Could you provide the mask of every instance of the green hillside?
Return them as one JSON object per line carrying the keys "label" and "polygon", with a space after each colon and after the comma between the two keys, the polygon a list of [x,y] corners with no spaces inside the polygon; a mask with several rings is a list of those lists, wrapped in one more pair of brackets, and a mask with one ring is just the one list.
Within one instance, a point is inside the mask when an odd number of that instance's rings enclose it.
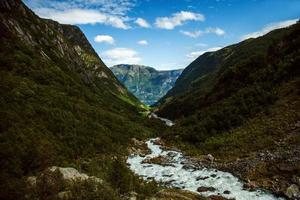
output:
{"label": "green hillside", "polygon": [[[249,39],[237,44],[226,47],[218,51],[206,53],[199,57],[186,68],[176,82],[174,86],[160,102],[158,114],[167,118],[174,119],[176,124],[164,134],[165,140],[183,148],[191,155],[212,154],[217,158],[225,169],[239,175],[244,179],[254,181],[256,184],[271,190],[281,195],[292,182],[293,177],[300,174],[300,165],[299,156],[300,138],[299,134],[300,112],[299,89],[300,81],[299,77],[300,49],[300,22],[290,27],[273,31],[264,36],[254,39]],[[259,159],[259,155],[265,155],[270,153],[272,160]]]}
{"label": "green hillside", "polygon": [[152,105],[158,101],[162,97],[174,86],[176,80],[179,76],[183,70],[179,69],[180,70],[173,70],[159,71],[147,66],[137,65],[120,64],[115,66],[111,67],[111,69],[120,82],[122,82],[126,87],[131,92],[139,99],[144,103],[148,105]]}
{"label": "green hillside", "polygon": [[[136,192],[140,188],[134,184],[140,182],[129,171],[122,160],[127,153],[126,149],[132,137],[140,138],[149,137],[154,132],[150,124],[139,114],[142,110],[140,102],[124,88],[100,59],[77,26],[63,25],[56,22],[39,18],[19,0],[5,0],[0,2],[0,95],[0,117],[1,121],[0,148],[0,199],[23,199],[26,187],[25,180],[27,176],[34,175],[50,166],[74,167],[87,173],[101,178],[107,182],[109,188],[106,192],[112,196],[127,192],[135,187]],[[119,162],[115,163],[116,156]],[[84,189],[80,189],[84,195]]]}

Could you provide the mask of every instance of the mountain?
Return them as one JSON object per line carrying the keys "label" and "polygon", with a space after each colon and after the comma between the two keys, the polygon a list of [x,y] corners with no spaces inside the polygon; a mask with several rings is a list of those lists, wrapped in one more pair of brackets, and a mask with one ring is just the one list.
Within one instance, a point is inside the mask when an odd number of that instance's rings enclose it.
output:
{"label": "mountain", "polygon": [[[99,177],[104,181],[101,187],[101,194],[107,194],[111,200],[124,193],[131,191],[133,187],[137,190],[151,192],[147,184],[139,185],[140,181],[131,173],[123,161],[130,139],[134,137],[143,139],[152,135],[154,125],[149,124],[140,113],[144,111],[141,104],[115,77],[98,56],[84,35],[78,27],[69,25],[63,25],[51,20],[42,19],[37,16],[19,0],[1,0],[0,5],[0,108],[1,130],[0,139],[0,199],[28,199],[55,199],[53,191],[61,192],[65,187],[54,184],[44,185],[46,179],[38,180],[39,188],[30,194],[35,196],[28,197],[26,180],[28,176],[33,176],[51,166],[75,167],[90,175]],[[87,188],[82,184],[77,190],[83,199],[88,199],[84,196],[95,189]],[[54,186],[60,187],[55,191]]]}
{"label": "mountain", "polygon": [[295,183],[294,178],[299,176],[300,170],[299,152],[300,142],[300,100],[300,75],[300,22],[289,27],[275,30],[261,37],[249,39],[214,52],[205,53],[192,62],[182,73],[171,90],[160,100],[157,115],[175,120],[175,126],[165,132],[163,138],[170,143],[182,148],[190,154],[197,156],[204,154],[211,154],[222,164],[221,168],[232,172],[238,175],[250,184],[266,188],[280,195],[287,194],[289,186]]}
{"label": "mountain", "polygon": [[110,68],[120,82],[121,82],[139,99],[144,103],[148,105],[152,105],[158,101],[162,97],[172,88],[176,80],[183,70],[177,70],[159,71],[151,67],[140,65],[119,64],[121,65],[116,65]]}

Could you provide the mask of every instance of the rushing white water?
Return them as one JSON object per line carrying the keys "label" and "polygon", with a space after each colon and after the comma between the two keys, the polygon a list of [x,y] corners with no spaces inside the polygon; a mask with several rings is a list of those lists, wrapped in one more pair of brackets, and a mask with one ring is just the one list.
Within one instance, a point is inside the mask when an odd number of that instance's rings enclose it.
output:
{"label": "rushing white water", "polygon": [[149,118],[155,118],[160,120],[164,122],[165,122],[166,125],[171,127],[171,126],[175,125],[173,124],[175,123],[170,120],[165,118],[160,117],[154,113],[151,113],[149,116]]}
{"label": "rushing white water", "polygon": [[[243,189],[243,183],[236,177],[229,173],[220,171],[215,169],[201,168],[195,166],[187,165],[189,162],[188,158],[184,157],[182,153],[175,151],[163,150],[161,146],[153,143],[156,139],[149,139],[146,143],[151,152],[152,153],[142,157],[139,155],[130,155],[127,161],[131,170],[138,175],[143,177],[146,180],[153,178],[155,181],[163,183],[168,187],[185,189],[193,192],[197,192],[197,188],[202,187],[212,187],[216,190],[207,191],[199,193],[204,196],[219,195],[228,198],[234,198],[237,200],[268,200],[281,199],[261,190],[249,191]],[[167,165],[147,163],[142,162],[147,159],[157,157],[159,156],[167,157],[168,161]]]}

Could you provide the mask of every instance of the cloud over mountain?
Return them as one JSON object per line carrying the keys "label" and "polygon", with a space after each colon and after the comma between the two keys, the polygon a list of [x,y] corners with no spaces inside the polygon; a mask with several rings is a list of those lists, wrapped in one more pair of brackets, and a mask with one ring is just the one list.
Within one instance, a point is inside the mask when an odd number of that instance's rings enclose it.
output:
{"label": "cloud over mountain", "polygon": [[277,22],[272,23],[267,25],[261,29],[261,30],[244,35],[241,38],[241,40],[243,40],[251,38],[256,38],[260,36],[264,35],[269,32],[276,29],[281,28],[287,27],[291,25],[296,23],[298,19],[290,19],[292,20],[288,20]]}
{"label": "cloud over mountain", "polygon": [[182,12],[173,13],[171,17],[160,17],[156,18],[155,24],[158,28],[170,30],[174,29],[177,26],[179,26],[183,24],[184,22],[189,21],[204,21],[205,19],[205,18],[203,14],[185,11],[180,11]]}
{"label": "cloud over mountain", "polygon": [[135,50],[128,48],[114,48],[109,50],[108,50],[101,53],[100,54],[104,61],[108,66],[110,66],[123,63],[130,64],[134,64],[139,63],[142,59],[139,57],[138,52],[135,51]]}

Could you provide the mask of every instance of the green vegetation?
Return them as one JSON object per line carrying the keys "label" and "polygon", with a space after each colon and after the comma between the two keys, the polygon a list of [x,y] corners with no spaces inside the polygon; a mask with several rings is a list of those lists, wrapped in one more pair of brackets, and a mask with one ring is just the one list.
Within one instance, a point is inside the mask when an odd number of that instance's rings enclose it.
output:
{"label": "green vegetation", "polygon": [[244,122],[242,126],[225,131],[208,138],[202,142],[198,142],[197,144],[183,143],[179,140],[177,145],[182,146],[188,153],[193,155],[206,154],[212,154],[219,159],[223,161],[232,161],[238,158],[249,156],[250,154],[259,150],[276,150],[278,147],[276,143],[288,137],[288,142],[291,147],[298,144],[300,138],[296,135],[290,135],[295,129],[295,125],[300,116],[298,110],[300,109],[300,105],[297,96],[299,92],[296,86],[299,85],[299,80],[284,84],[278,88],[277,93],[279,99],[272,105],[252,118]]}
{"label": "green vegetation", "polygon": [[175,120],[175,125],[164,133],[163,138],[168,142],[180,148],[189,154],[200,158],[204,154],[212,154],[216,159],[215,165],[223,170],[231,172],[253,185],[270,190],[280,196],[284,196],[294,177],[300,174],[299,150],[300,144],[300,104],[299,97],[300,73],[299,69],[300,57],[300,22],[290,27],[273,31],[264,36],[254,39],[249,39],[237,44],[226,47],[218,51],[207,53],[199,57],[186,68],[178,79],[174,87],[160,102],[158,114],[165,117]]}
{"label": "green vegetation", "polygon": [[178,78],[182,71],[181,70],[158,71],[153,68],[145,66],[139,65],[135,65],[122,64],[111,67],[112,72],[115,74],[119,81],[123,83],[128,89],[130,91],[138,98],[144,103],[148,105],[152,105],[155,103],[171,89],[175,83],[176,79]]}
{"label": "green vegetation", "polygon": [[[177,125],[164,136],[173,141],[175,134],[178,140],[187,142],[193,144],[199,144],[211,137],[230,130],[241,125],[249,119],[253,117],[258,113],[263,111],[267,111],[268,107],[276,102],[279,98],[277,88],[284,83],[299,79],[298,63],[300,62],[299,49],[299,37],[300,27],[299,23],[290,28],[274,31],[263,37],[253,40],[251,39],[216,52],[204,54],[203,59],[206,60],[208,56],[214,57],[218,57],[217,61],[211,63],[217,63],[213,70],[209,72],[204,79],[210,83],[209,87],[202,83],[203,79],[199,82],[191,81],[185,81],[186,87],[189,91],[181,95],[180,92],[167,102],[162,104],[160,108],[159,114],[175,119],[177,119]],[[192,63],[178,80],[179,86],[175,85],[173,92],[181,90],[176,88],[183,84],[181,80],[187,80],[192,78],[187,75],[189,71],[194,71],[193,76],[195,76],[195,71],[200,69],[202,65],[198,66],[197,63],[202,63],[202,55],[197,60]],[[201,71],[199,76],[203,76],[203,71]],[[238,58],[234,57],[235,51]]]}
{"label": "green vegetation", "polygon": [[[280,154],[292,154],[289,149],[299,147],[299,123],[299,103],[300,23],[285,29],[277,30],[257,39],[250,39],[238,44],[227,47],[217,52],[204,54],[196,60],[185,70],[173,89],[161,101],[159,114],[176,120],[176,126],[165,131],[164,125],[154,120],[144,120],[150,109],[139,101],[118,81],[97,55],[78,27],[67,25],[62,25],[50,20],[40,19],[18,0],[5,0],[0,5],[0,121],[0,199],[56,199],[59,191],[71,191],[74,199],[120,199],[128,196],[130,192],[137,192],[140,200],[156,193],[159,187],[153,182],[145,183],[133,174],[125,164],[128,146],[131,138],[143,139],[156,136],[163,131],[166,141],[176,144],[194,155],[211,153],[218,158],[228,162],[265,149],[275,151],[280,142]],[[63,167],[73,167],[91,176],[95,176],[102,179],[104,183],[88,182],[79,182],[72,185],[63,185],[60,175],[52,178],[54,182],[48,182],[47,175],[37,185],[37,190],[28,190],[26,180],[27,176],[34,176],[53,165]],[[260,176],[282,175],[291,180],[292,173],[280,173],[276,167],[268,168],[275,163],[269,163],[260,168]],[[161,84],[160,80],[166,80],[159,75],[152,79],[153,85],[146,81],[147,76],[140,79],[150,92],[162,94],[161,90],[157,91],[153,86]],[[288,158],[292,162],[290,169],[299,173],[299,166],[294,154]],[[287,165],[286,160],[279,161]]]}
{"label": "green vegetation", "polygon": [[[156,128],[156,122],[144,119],[140,113],[144,111],[141,103],[122,86],[104,64],[94,51],[81,31],[77,27],[59,24],[50,20],[44,20],[37,17],[22,2],[15,0],[1,4],[0,11],[0,42],[0,117],[1,121],[0,148],[0,199],[23,199],[26,192],[25,177],[37,174],[52,165],[64,167],[72,166],[86,173],[103,179],[107,185],[102,188],[101,193],[107,193],[107,200],[114,196],[118,199],[122,195],[134,190],[142,193],[141,195],[151,194],[155,190],[155,186],[141,183],[126,167],[123,159],[116,164],[113,158],[117,155],[122,158],[127,155],[127,146],[132,137],[143,139],[159,132]],[[88,187],[85,195],[84,184],[75,189],[78,198],[84,195],[88,198],[92,198],[94,194],[90,194]],[[51,191],[46,191],[37,196],[41,199],[51,199]],[[118,172],[118,177],[111,176]],[[82,195],[77,193],[82,191]]]}

